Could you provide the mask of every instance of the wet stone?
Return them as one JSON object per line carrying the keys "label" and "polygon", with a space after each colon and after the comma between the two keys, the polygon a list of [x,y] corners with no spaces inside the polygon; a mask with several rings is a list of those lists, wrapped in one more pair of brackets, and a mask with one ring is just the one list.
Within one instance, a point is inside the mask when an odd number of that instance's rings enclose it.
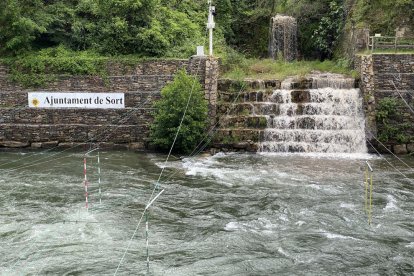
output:
{"label": "wet stone", "polygon": [[310,92],[306,90],[295,90],[291,92],[291,99],[293,103],[298,103],[309,102],[311,97],[310,96]]}
{"label": "wet stone", "polygon": [[394,145],[393,148],[394,153],[398,155],[406,154],[408,153],[406,144],[401,144],[403,145]]}

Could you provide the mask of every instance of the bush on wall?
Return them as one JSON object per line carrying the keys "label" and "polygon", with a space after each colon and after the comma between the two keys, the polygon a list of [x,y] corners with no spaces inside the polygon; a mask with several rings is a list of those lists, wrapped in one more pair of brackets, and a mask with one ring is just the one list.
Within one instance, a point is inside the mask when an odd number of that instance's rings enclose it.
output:
{"label": "bush on wall", "polygon": [[[197,145],[201,141],[207,126],[207,113],[208,109],[207,102],[204,98],[204,92],[198,80],[194,77],[190,76],[182,69],[175,77],[173,82],[164,87],[161,92],[161,99],[154,104],[155,111],[154,116],[154,121],[151,127],[150,138],[151,144],[157,149],[164,151],[168,151],[173,143],[181,121],[182,119],[182,125],[179,131],[173,152],[184,153],[190,153]],[[188,108],[186,108],[189,101]],[[185,115],[183,119],[184,111]]]}

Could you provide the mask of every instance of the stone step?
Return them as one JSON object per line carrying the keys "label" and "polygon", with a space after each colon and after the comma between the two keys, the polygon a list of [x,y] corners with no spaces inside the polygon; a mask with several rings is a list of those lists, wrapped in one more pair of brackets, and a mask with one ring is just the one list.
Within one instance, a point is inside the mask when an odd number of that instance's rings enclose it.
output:
{"label": "stone step", "polygon": [[264,116],[224,116],[219,119],[219,124],[221,128],[255,128],[262,129],[266,128],[267,124],[267,118]]}
{"label": "stone step", "polygon": [[267,89],[272,90],[281,88],[281,81],[279,80],[274,79],[260,80],[246,79],[241,81],[237,80],[225,79],[219,79],[218,82],[218,91],[235,92],[243,91],[247,91],[261,89]]}
{"label": "stone step", "polygon": [[232,103],[219,103],[217,106],[217,111],[219,115],[233,115],[237,114],[246,116],[247,115],[269,115],[271,114],[276,115],[280,113],[279,104],[271,103],[244,102],[246,103],[230,104]]}
{"label": "stone step", "polygon": [[343,116],[321,115],[301,115],[293,117],[289,116],[275,116],[267,117],[267,128],[272,129],[297,129],[320,130],[341,130],[352,129],[352,130],[364,128],[364,122],[360,117]]}
{"label": "stone step", "polygon": [[219,103],[217,106],[217,112],[221,115],[233,114],[246,115],[258,115],[281,116],[289,116],[312,115],[318,116],[319,115],[342,116],[357,116],[358,114],[362,114],[362,105],[356,105],[352,106],[346,105],[324,105],[317,103],[291,104],[282,104],[270,102],[245,102],[241,103]]}
{"label": "stone step", "polygon": [[357,104],[356,100],[361,100],[358,96],[359,92],[355,89],[341,90],[336,90],[329,88],[317,90],[284,90],[262,91],[259,90],[239,93],[223,92],[218,91],[218,101],[224,103],[242,103],[249,102],[253,103],[258,102],[262,102],[282,104],[293,104],[291,105],[299,104],[314,103],[334,105],[355,105]]}
{"label": "stone step", "polygon": [[260,139],[263,134],[263,130],[256,129],[252,128],[221,128],[216,131],[216,132],[213,139],[213,144],[228,144],[244,142],[252,142],[256,143],[260,141]]}
{"label": "stone step", "polygon": [[309,152],[338,153],[345,153],[364,152],[364,144],[359,144],[358,148],[354,148],[354,146],[350,144],[336,143],[338,144],[332,143],[314,143],[292,142],[265,142],[259,144],[258,147],[260,152],[295,152],[297,153],[304,152],[311,153]]}
{"label": "stone step", "polygon": [[273,90],[269,90],[267,91],[249,91],[251,92],[242,91],[239,93],[227,92],[218,91],[218,100],[219,102],[228,103],[233,103],[254,102],[269,102],[273,94]]}
{"label": "stone step", "polygon": [[364,136],[361,130],[356,129],[348,130],[326,131],[328,130],[295,130],[297,129],[290,130],[270,129],[266,129],[263,134],[261,141],[271,143],[275,142],[286,143],[294,142],[309,143],[320,143],[349,144],[356,144],[365,143]]}
{"label": "stone step", "polygon": [[357,84],[354,78],[348,77],[338,74],[327,73],[323,74],[319,73],[320,74],[312,74],[305,77],[289,78],[285,80],[281,81],[273,79],[261,80],[248,79],[242,80],[218,79],[218,90],[220,91],[237,92],[241,90],[247,91],[256,90],[266,90],[285,89],[292,90],[290,89],[302,90],[326,88],[347,89],[355,88]]}

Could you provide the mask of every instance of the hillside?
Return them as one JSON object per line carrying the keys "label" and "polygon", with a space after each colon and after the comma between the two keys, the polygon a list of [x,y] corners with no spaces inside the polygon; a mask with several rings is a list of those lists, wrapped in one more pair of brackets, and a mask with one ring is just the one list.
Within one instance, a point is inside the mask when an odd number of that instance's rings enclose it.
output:
{"label": "hillside", "polygon": [[[14,56],[61,45],[72,51],[86,50],[106,56],[133,54],[142,57],[187,57],[194,53],[195,46],[206,44],[205,24],[207,19],[207,1],[181,0],[168,1],[164,0],[51,0],[47,1],[5,0],[0,2],[0,52],[2,56]],[[217,0],[213,2],[217,11],[216,19],[217,25],[215,35],[216,53],[225,58],[233,49],[248,57],[266,57],[267,49],[270,17],[278,12],[297,17],[299,26],[299,52],[303,59],[330,59],[336,56],[341,56],[348,45],[346,41],[350,30],[357,28],[367,28],[373,33],[394,35],[397,28],[407,35],[413,35],[414,15],[414,2],[410,0],[380,0],[376,1],[360,0],[237,0]]]}

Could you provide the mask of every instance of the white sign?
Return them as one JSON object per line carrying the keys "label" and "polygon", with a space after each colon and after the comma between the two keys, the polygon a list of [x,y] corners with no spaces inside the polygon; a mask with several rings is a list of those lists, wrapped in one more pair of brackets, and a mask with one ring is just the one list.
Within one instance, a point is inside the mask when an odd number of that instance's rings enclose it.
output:
{"label": "white sign", "polygon": [[120,108],[125,108],[125,104],[124,93],[68,93],[46,92],[28,92],[28,103],[29,107],[38,108],[99,108],[103,109]]}

